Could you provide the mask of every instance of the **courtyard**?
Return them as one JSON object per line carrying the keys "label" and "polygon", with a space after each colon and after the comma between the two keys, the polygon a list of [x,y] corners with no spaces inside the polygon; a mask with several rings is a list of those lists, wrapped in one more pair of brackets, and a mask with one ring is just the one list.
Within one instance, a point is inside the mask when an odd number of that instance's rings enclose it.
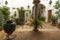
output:
{"label": "courtyard", "polygon": [[[29,25],[25,25],[21,27],[19,25],[17,26],[15,31],[12,35],[14,36],[12,40],[60,40],[60,29],[59,29],[55,26],[53,26],[49,23],[44,23],[44,27],[39,29],[39,31],[38,32],[34,32],[33,29],[33,27],[29,27]],[[6,33],[3,31],[1,31],[0,34],[0,40],[5,40],[6,36]],[[12,36],[11,35],[11,37],[12,37]]]}
{"label": "courtyard", "polygon": [[13,0],[2,0],[4,1],[1,0],[0,3],[0,40],[60,40],[60,1],[58,0],[15,0],[17,1]]}

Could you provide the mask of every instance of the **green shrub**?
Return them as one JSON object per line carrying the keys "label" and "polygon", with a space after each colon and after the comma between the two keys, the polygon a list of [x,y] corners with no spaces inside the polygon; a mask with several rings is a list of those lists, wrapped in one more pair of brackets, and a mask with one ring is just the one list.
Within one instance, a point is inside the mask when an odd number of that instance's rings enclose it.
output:
{"label": "green shrub", "polygon": [[15,20],[17,25],[23,25],[24,23],[24,19],[23,18],[19,18]]}
{"label": "green shrub", "polygon": [[41,16],[39,18],[40,21],[45,21],[45,17]]}

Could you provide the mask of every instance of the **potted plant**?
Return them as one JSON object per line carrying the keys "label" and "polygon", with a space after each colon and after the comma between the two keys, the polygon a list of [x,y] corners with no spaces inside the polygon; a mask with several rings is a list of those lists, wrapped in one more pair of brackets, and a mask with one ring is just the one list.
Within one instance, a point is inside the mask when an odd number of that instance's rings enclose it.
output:
{"label": "potted plant", "polygon": [[0,21],[0,31],[2,31],[3,27],[2,28],[2,23]]}
{"label": "potted plant", "polygon": [[57,17],[56,16],[52,16],[51,19],[52,25],[55,26],[57,22]]}
{"label": "potted plant", "polygon": [[34,27],[33,31],[38,31],[38,28],[41,27],[42,29],[42,25],[40,21],[36,19],[35,19],[31,21],[31,25]]}
{"label": "potted plant", "polygon": [[60,21],[58,24],[58,28],[60,29]]}
{"label": "potted plant", "polygon": [[9,38],[9,34],[10,36],[15,30],[16,25],[11,21],[13,20],[9,20],[5,23],[7,24],[4,24],[3,28],[5,33],[7,33],[7,37],[6,35],[7,39],[7,40],[11,39]]}

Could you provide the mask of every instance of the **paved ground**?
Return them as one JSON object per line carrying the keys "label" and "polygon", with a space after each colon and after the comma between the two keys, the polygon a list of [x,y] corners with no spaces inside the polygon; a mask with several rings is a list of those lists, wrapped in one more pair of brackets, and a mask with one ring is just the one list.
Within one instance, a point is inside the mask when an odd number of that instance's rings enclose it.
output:
{"label": "paved ground", "polygon": [[[39,30],[44,31],[53,31],[57,30],[58,31],[59,30],[57,26],[53,26],[49,23],[42,23],[43,25],[42,24],[43,28],[39,28]],[[17,31],[32,31],[33,29],[33,27],[28,25],[23,25],[25,26],[17,26],[16,32]]]}
{"label": "paved ground", "polygon": [[[28,31],[25,31],[21,32],[14,32],[13,36],[14,34],[15,36],[13,40],[60,40],[60,31],[42,31],[38,32]],[[0,35],[0,40],[4,40],[5,39],[5,35],[7,35],[3,32],[1,32]]]}
{"label": "paved ground", "polygon": [[[43,23],[43,28],[41,29],[40,27],[39,32],[34,32],[32,31],[33,29],[34,28],[27,25],[21,26],[17,26],[16,31],[12,34],[14,35],[14,39],[12,40],[60,40],[60,30],[55,26],[51,26],[50,24],[46,23],[47,24]],[[4,40],[5,39],[5,35],[6,35],[3,30],[2,32],[1,30],[0,35],[0,40]]]}

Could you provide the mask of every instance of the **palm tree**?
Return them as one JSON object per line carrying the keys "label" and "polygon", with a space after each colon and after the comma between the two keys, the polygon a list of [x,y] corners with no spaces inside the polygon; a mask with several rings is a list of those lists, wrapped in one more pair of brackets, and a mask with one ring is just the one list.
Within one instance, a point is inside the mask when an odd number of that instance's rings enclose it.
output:
{"label": "palm tree", "polygon": [[35,19],[31,21],[31,25],[35,28],[32,30],[36,32],[37,30],[38,32],[38,28],[41,27],[42,29],[42,25],[41,21],[40,21],[36,19]]}
{"label": "palm tree", "polygon": [[39,3],[40,3],[40,0],[34,0],[33,3],[35,7],[35,15],[33,25],[34,23],[34,31],[37,31],[38,30],[38,26],[41,24],[39,24],[40,22],[38,20],[38,11],[37,11]]}

